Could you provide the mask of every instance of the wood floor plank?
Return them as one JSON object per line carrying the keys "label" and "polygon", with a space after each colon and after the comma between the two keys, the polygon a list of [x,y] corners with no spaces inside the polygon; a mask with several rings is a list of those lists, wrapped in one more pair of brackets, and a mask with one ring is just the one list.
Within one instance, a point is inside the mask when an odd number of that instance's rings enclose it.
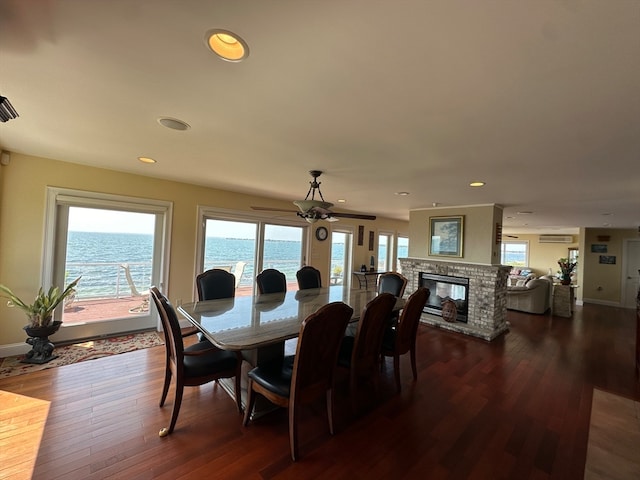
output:
{"label": "wood floor plank", "polygon": [[[173,386],[163,409],[158,406],[164,371],[164,348],[156,347],[0,380],[0,391],[51,406],[41,421],[42,440],[31,453],[13,438],[16,428],[30,435],[39,429],[29,406],[15,407],[4,404],[0,415],[0,452],[11,452],[11,461],[0,461],[0,475],[30,478],[33,467],[33,479],[197,479],[204,478],[281,479],[294,478],[343,479],[411,479],[514,478],[580,479],[584,478],[594,387],[630,399],[640,400],[640,386],[634,372],[635,311],[590,304],[576,309],[572,319],[508,312],[511,331],[490,343],[421,324],[418,339],[418,382],[413,382],[408,356],[401,358],[402,393],[396,395],[392,362],[388,358],[381,372],[380,388],[376,395],[367,385],[362,396],[364,415],[351,416],[346,377],[338,378],[336,421],[337,433],[329,436],[323,400],[302,410],[301,461],[291,462],[286,411],[277,411],[244,427],[234,403],[218,385],[187,388],[175,432],[167,438],[158,437],[158,430],[169,422],[173,400]],[[622,443],[618,451],[625,452],[629,445]]]}

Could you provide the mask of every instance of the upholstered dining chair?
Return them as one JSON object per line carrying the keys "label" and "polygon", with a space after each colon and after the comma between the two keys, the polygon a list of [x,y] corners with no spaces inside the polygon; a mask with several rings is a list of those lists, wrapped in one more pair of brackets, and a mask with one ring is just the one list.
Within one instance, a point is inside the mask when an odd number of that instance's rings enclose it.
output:
{"label": "upholstered dining chair", "polygon": [[378,293],[392,293],[395,297],[400,298],[403,296],[407,283],[407,278],[400,274],[395,272],[389,272],[383,274],[379,276],[378,285]]}
{"label": "upholstered dining chair", "polygon": [[321,275],[319,270],[311,266],[304,266],[296,272],[296,276],[299,288],[300,289],[321,288]]}
{"label": "upholstered dining chair", "polygon": [[287,290],[286,277],[284,273],[272,268],[264,270],[257,275],[256,280],[258,288],[260,294],[285,292]]}
{"label": "upholstered dining chair", "polygon": [[428,288],[420,287],[408,299],[403,309],[398,322],[396,326],[387,328],[384,335],[382,345],[382,356],[393,357],[394,361],[394,373],[397,391],[401,391],[399,360],[399,356],[409,352],[410,356],[414,382],[417,378],[416,355],[416,343],[417,331],[421,315],[430,294]]}
{"label": "upholstered dining chair", "polygon": [[350,395],[353,412],[357,414],[357,384],[359,379],[364,378],[370,379],[376,391],[378,390],[378,379],[380,372],[381,349],[383,334],[389,323],[389,319],[396,301],[396,297],[389,293],[381,293],[366,305],[358,322],[355,336],[345,335],[341,343],[338,360],[338,365],[349,370],[349,385]]}
{"label": "upholstered dining chair", "polygon": [[248,399],[243,424],[247,427],[258,393],[280,407],[288,407],[291,456],[295,462],[299,457],[298,426],[301,405],[310,403],[322,395],[326,395],[328,421],[330,433],[334,433],[333,415],[334,405],[334,373],[336,366],[338,350],[346,327],[354,310],[343,302],[334,302],[322,307],[316,312],[308,316],[301,325],[295,356],[287,356],[282,359],[277,359],[252,369],[249,373]]}
{"label": "upholstered dining chair", "polygon": [[167,436],[173,432],[179,412],[185,386],[199,386],[223,378],[235,377],[235,391],[237,408],[241,413],[241,362],[237,353],[218,349],[213,347],[207,342],[199,342],[185,348],[178,319],[175,311],[168,299],[155,287],[151,287],[150,292],[159,314],[165,335],[166,359],[166,366],[164,383],[161,398],[159,405],[163,406],[166,399],[172,378],[175,378],[175,396],[169,428],[162,428],[158,434],[162,437]]}
{"label": "upholstered dining chair", "polygon": [[196,278],[196,285],[199,300],[211,300],[235,297],[236,279],[235,275],[225,270],[214,268],[199,274]]}

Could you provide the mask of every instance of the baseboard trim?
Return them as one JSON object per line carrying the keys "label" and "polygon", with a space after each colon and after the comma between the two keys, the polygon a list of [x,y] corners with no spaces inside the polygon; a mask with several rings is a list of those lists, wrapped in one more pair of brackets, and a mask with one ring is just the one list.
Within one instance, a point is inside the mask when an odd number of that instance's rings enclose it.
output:
{"label": "baseboard trim", "polygon": [[607,306],[616,307],[621,307],[621,306],[620,302],[607,301],[594,299],[583,298],[582,302],[584,303],[588,303]]}
{"label": "baseboard trim", "polygon": [[25,354],[31,349],[31,346],[23,342],[24,343],[16,343],[12,344],[0,345],[0,358],[4,358],[12,356],[20,355]]}

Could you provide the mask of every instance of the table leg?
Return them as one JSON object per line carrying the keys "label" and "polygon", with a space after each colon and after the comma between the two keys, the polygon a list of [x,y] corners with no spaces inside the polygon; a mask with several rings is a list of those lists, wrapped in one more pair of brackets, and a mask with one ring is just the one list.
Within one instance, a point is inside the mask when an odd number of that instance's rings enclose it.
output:
{"label": "table leg", "polygon": [[[241,404],[244,411],[246,405],[248,386],[248,372],[253,368],[263,362],[269,361],[275,358],[280,358],[284,356],[285,346],[284,342],[274,344],[251,350],[243,350],[242,355],[243,359],[241,385]],[[279,408],[261,396],[258,396],[251,419],[256,419]],[[226,392],[235,400],[235,379],[221,379],[219,382]]]}

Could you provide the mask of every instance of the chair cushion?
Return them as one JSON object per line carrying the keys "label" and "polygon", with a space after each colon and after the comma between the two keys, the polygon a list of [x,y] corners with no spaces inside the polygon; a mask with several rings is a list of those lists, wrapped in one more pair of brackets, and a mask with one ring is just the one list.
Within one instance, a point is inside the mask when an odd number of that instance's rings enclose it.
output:
{"label": "chair cushion", "polygon": [[286,356],[282,359],[276,359],[272,361],[264,363],[248,372],[248,376],[258,384],[274,393],[283,397],[289,397],[295,356]]}
{"label": "chair cushion", "polygon": [[[184,372],[186,377],[196,377],[209,375],[213,372],[217,371],[232,370],[236,368],[238,360],[236,354],[233,352],[215,349],[206,354],[192,356],[188,355],[184,355]],[[208,342],[199,342],[186,348],[184,353],[205,350],[211,349],[212,345]]]}

